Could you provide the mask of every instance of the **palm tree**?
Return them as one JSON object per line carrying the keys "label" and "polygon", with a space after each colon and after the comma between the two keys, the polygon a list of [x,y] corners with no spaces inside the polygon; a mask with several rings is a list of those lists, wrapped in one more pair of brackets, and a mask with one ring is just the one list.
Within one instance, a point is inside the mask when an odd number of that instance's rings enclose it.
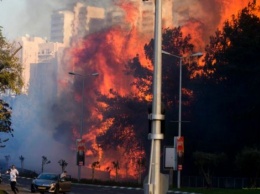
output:
{"label": "palm tree", "polygon": [[57,162],[60,164],[60,165],[62,169],[62,173],[63,172],[68,164],[65,160],[61,159]]}
{"label": "palm tree", "polygon": [[109,174],[109,178],[110,180],[110,175],[111,169],[108,165],[108,167],[106,167],[106,170]]}
{"label": "palm tree", "polygon": [[115,180],[116,182],[118,178],[118,174],[119,164],[118,159],[117,161],[113,161],[112,163],[114,168],[116,172],[116,175]]}
{"label": "palm tree", "polygon": [[43,171],[44,167],[47,163],[48,164],[52,162],[46,158],[48,157],[45,156],[42,156],[42,173]]}
{"label": "palm tree", "polygon": [[21,155],[19,158],[21,162],[21,168],[23,171],[24,167],[24,160],[25,158]]}
{"label": "palm tree", "polygon": [[94,162],[93,162],[91,166],[92,168],[92,181],[94,181],[94,176],[95,170],[96,168],[100,168],[100,162],[98,161]]}

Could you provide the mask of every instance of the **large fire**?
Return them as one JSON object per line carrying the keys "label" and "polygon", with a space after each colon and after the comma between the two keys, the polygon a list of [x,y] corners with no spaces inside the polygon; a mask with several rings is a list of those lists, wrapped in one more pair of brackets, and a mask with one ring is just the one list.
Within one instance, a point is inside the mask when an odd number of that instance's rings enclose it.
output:
{"label": "large fire", "polygon": [[[139,91],[129,86],[135,79],[125,75],[123,71],[127,62],[138,54],[141,64],[148,67],[152,64],[145,58],[143,46],[147,43],[147,39],[137,27],[137,18],[140,17],[139,9],[140,3],[134,3],[133,1],[121,0],[115,4],[125,11],[125,25],[117,25],[90,35],[83,39],[79,39],[73,43],[74,46],[70,49],[71,57],[68,63],[72,66],[71,69],[84,73],[88,72],[99,72],[99,77],[90,82],[92,85],[85,88],[84,91],[88,98],[85,103],[84,108],[90,112],[89,117],[84,119],[85,122],[92,121],[85,132],[83,138],[87,143],[86,157],[87,159],[87,167],[91,168],[91,164],[96,161],[100,161],[100,170],[108,171],[114,168],[113,163],[118,162],[120,167],[117,172],[121,177],[132,178],[138,176],[138,169],[137,162],[140,158],[144,158],[146,154],[140,145],[135,132],[138,130],[131,128],[122,128],[123,132],[119,138],[123,138],[125,143],[117,148],[117,150],[103,150],[96,140],[96,137],[106,132],[113,123],[114,119],[103,121],[102,113],[96,110],[95,94],[92,88],[94,88],[101,93],[111,97],[109,91],[112,89],[118,92],[119,95],[125,96],[131,93],[142,96]],[[221,27],[224,21],[231,18],[232,14],[236,14],[252,0],[235,0],[195,1],[190,6],[196,7],[196,13],[192,7],[188,7],[189,1],[185,4],[177,5],[178,10],[172,9],[181,12],[184,8],[190,10],[188,15],[183,15],[179,23],[183,28],[184,35],[191,34],[193,42],[198,50],[203,49],[209,37],[216,29]],[[82,98],[80,88],[75,94],[75,100],[79,102]],[[73,128],[75,138],[79,137],[78,129]],[[132,148],[127,153],[125,148],[131,142]],[[102,122],[101,127],[96,129],[95,122]],[[116,170],[112,170],[111,175],[116,177]],[[107,104],[99,104],[99,106],[110,106]],[[207,9],[203,7],[205,2]],[[194,16],[189,16],[192,12]],[[165,20],[170,18],[164,17]]]}

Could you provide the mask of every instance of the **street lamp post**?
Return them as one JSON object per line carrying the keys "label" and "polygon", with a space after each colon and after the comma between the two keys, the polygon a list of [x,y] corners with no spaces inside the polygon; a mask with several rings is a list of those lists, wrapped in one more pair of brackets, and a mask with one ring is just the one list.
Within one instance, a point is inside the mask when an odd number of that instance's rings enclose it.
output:
{"label": "street lamp post", "polygon": [[[84,98],[85,100],[84,96],[85,97],[84,93],[85,83],[85,78],[89,76],[98,76],[99,74],[100,73],[95,73],[84,75],[77,73],[73,72],[69,72],[69,74],[74,76],[78,76],[82,78],[82,109],[81,122],[80,137],[81,141],[82,139],[83,133],[84,117]],[[78,165],[78,181],[80,181],[81,175],[81,167],[82,166]]]}
{"label": "street lamp post", "polygon": [[[181,132],[182,116],[182,61],[184,58],[193,57],[199,57],[203,55],[203,53],[199,52],[195,53],[185,57],[180,56],[172,54],[168,52],[162,50],[162,53],[168,55],[172,56],[179,59],[180,60],[179,63],[180,64],[179,71],[179,101],[178,122],[178,135],[179,139],[181,136]],[[177,178],[177,188],[180,188],[181,176],[181,171],[182,170],[178,169]]]}

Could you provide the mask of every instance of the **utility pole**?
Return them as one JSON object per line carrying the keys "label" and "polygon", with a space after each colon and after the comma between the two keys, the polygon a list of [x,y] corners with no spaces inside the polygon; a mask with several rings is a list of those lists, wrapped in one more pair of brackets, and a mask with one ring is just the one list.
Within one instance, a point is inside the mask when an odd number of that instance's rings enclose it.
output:
{"label": "utility pole", "polygon": [[161,0],[155,0],[155,25],[154,48],[154,63],[153,86],[153,92],[152,113],[148,116],[152,123],[152,129],[151,133],[149,133],[148,137],[151,141],[151,146],[150,161],[148,179],[148,183],[145,188],[145,193],[154,194],[160,194],[161,189],[160,180],[160,163],[161,141],[164,137],[161,131],[161,121],[164,120],[164,115],[162,115],[161,91],[162,85],[162,8],[162,4]]}

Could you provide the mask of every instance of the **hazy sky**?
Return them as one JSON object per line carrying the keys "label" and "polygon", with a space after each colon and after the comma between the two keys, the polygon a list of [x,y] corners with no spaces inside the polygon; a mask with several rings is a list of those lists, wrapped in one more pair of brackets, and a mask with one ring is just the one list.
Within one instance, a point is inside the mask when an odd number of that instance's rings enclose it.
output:
{"label": "hazy sky", "polygon": [[[75,165],[71,165],[76,162],[74,157],[70,160],[66,156],[71,154],[70,150],[66,150],[62,144],[54,140],[52,132],[48,130],[41,130],[47,128],[53,128],[53,126],[42,126],[39,121],[34,122],[34,126],[25,127],[20,125],[21,114],[16,110],[24,110],[19,106],[14,106],[12,119],[14,131],[14,137],[10,137],[10,134],[1,134],[1,139],[10,138],[10,140],[6,144],[6,148],[2,149],[0,153],[0,159],[3,160],[5,155],[11,155],[10,164],[14,164],[20,167],[19,159],[18,156],[23,155],[25,159],[25,168],[26,168],[33,163],[32,169],[39,172],[41,165],[41,156],[44,155],[48,157],[53,162],[46,168],[51,168],[60,169],[58,163],[57,164],[58,159],[65,159],[70,165],[70,167],[75,167]],[[13,40],[13,39],[26,34],[44,37],[49,37],[50,21],[51,14],[53,10],[62,8],[66,4],[67,0],[2,0],[0,3],[0,24],[3,28],[2,31],[4,36],[9,40]],[[28,115],[24,119],[27,123],[32,118]]]}
{"label": "hazy sky", "polygon": [[3,28],[3,35],[8,39],[13,39],[20,36],[27,34],[37,36],[45,37],[49,37],[50,25],[50,20],[51,14],[53,10],[62,8],[66,5],[68,0],[2,0],[0,3],[0,24]]}

